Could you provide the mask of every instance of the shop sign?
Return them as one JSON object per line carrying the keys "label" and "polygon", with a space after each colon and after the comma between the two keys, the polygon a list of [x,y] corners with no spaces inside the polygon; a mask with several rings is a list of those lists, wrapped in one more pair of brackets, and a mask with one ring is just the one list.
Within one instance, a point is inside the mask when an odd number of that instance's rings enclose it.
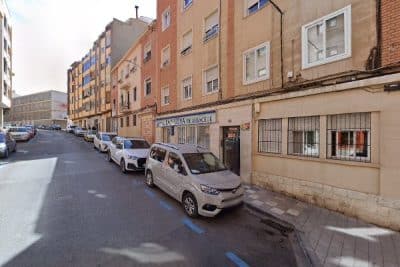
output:
{"label": "shop sign", "polygon": [[200,113],[187,115],[183,116],[157,119],[156,122],[156,127],[161,127],[176,126],[187,125],[206,124],[215,123],[216,121],[216,115],[215,111],[211,111],[211,112]]}

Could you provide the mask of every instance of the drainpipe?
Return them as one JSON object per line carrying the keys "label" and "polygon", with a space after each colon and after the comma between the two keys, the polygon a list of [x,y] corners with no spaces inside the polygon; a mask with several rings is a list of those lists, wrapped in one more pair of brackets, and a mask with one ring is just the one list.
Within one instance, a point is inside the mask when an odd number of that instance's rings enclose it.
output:
{"label": "drainpipe", "polygon": [[284,83],[284,77],[283,70],[284,72],[283,63],[283,17],[284,13],[283,12],[277,4],[272,0],[270,0],[270,2],[277,11],[279,12],[280,16],[280,49],[281,53],[280,57],[281,65],[281,86],[283,89]]}
{"label": "drainpipe", "polygon": [[375,66],[378,68],[382,66],[382,54],[381,50],[382,44],[382,23],[381,4],[381,0],[376,0],[376,22],[377,40],[377,54],[378,58],[377,62],[378,66]]}
{"label": "drainpipe", "polygon": [[218,64],[219,86],[219,90],[218,97],[220,101],[223,98],[221,76],[221,16],[222,0],[219,0],[219,12],[218,10],[219,16],[219,22],[218,45]]}

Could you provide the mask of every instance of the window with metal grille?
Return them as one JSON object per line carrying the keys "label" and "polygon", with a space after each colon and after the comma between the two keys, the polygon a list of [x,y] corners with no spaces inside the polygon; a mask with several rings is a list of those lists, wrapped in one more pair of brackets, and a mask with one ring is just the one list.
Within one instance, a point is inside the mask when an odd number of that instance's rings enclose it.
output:
{"label": "window with metal grille", "polygon": [[274,153],[282,153],[282,119],[267,119],[265,120],[259,120],[259,139],[258,150],[259,152]]}
{"label": "window with metal grille", "polygon": [[371,113],[352,113],[348,114],[332,115],[327,117],[327,158],[340,160],[344,160],[364,162],[371,162]]}
{"label": "window with metal grille", "polygon": [[320,116],[311,116],[309,117],[303,117],[289,118],[288,125],[288,154],[291,155],[313,157],[319,157],[319,143],[320,121]]}

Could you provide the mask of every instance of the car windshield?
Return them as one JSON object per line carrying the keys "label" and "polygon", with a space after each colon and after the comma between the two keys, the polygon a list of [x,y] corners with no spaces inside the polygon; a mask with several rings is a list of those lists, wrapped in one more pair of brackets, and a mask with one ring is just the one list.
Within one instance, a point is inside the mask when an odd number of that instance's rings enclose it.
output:
{"label": "car windshield", "polygon": [[117,135],[102,134],[102,140],[105,141],[110,141]]}
{"label": "car windshield", "polygon": [[124,148],[127,149],[148,149],[150,146],[148,142],[144,140],[125,140],[124,143]]}
{"label": "car windshield", "polygon": [[190,170],[192,174],[202,174],[206,173],[217,172],[226,170],[226,168],[222,162],[215,156],[211,153],[209,152],[205,152],[207,153],[187,153],[183,154],[184,159],[185,159]]}
{"label": "car windshield", "polygon": [[91,130],[87,132],[89,133],[87,134],[94,135],[97,133],[95,130]]}
{"label": "car windshield", "polygon": [[10,128],[9,132],[26,132],[29,131],[25,128]]}

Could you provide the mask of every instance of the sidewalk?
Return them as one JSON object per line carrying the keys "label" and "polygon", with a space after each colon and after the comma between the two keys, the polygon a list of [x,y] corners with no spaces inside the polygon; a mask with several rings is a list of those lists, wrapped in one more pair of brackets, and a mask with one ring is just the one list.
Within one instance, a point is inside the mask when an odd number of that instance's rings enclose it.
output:
{"label": "sidewalk", "polygon": [[286,222],[294,226],[296,230],[300,232],[300,238],[305,247],[314,252],[314,256],[319,260],[322,266],[365,266],[400,267],[400,233],[363,222],[363,221],[340,214],[314,205],[299,201],[281,194],[254,186],[246,186],[246,190],[245,203],[254,208]]}

